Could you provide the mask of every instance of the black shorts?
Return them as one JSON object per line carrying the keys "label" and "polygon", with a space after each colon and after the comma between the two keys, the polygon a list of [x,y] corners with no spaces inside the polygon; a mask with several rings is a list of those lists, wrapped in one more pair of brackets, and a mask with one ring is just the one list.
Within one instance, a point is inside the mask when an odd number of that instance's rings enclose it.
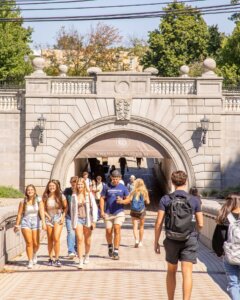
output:
{"label": "black shorts", "polygon": [[197,262],[197,261],[198,240],[196,236],[190,236],[189,240],[183,241],[177,241],[166,238],[163,242],[166,254],[166,261],[172,264],[177,264],[179,260],[180,261],[192,262],[194,264],[198,263]]}

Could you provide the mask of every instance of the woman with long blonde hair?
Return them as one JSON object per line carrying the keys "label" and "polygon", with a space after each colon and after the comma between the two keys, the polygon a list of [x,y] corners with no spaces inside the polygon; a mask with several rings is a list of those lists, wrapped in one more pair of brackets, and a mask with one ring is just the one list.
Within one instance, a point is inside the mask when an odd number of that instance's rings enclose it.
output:
{"label": "woman with long blonde hair", "polygon": [[41,198],[37,196],[36,189],[34,185],[30,184],[25,188],[25,196],[24,200],[19,203],[18,213],[16,221],[16,225],[14,227],[14,232],[18,232],[21,226],[21,231],[23,235],[26,245],[26,250],[29,262],[28,263],[28,269],[32,269],[33,265],[37,264],[37,252],[39,248],[40,242],[40,219],[39,215],[41,216],[43,229],[46,230],[46,226],[45,221],[43,204]]}
{"label": "woman with long blonde hair", "polygon": [[[71,201],[71,207],[72,227],[75,231],[77,240],[77,249],[79,260],[78,268],[82,269],[84,264],[89,264],[89,256],[91,244],[91,239],[92,231],[96,226],[97,219],[98,215],[98,209],[96,203],[95,198],[91,192],[89,192],[86,182],[84,178],[80,178],[77,183],[76,189],[73,193]],[[85,256],[83,261],[83,242],[85,245]]]}
{"label": "woman with long blonde hair", "polygon": [[[129,197],[124,200],[120,200],[119,204],[126,204],[131,203],[131,209],[130,214],[132,218],[133,229],[133,233],[135,240],[135,248],[141,247],[143,242],[144,227],[146,212],[146,208],[145,204],[149,204],[150,202],[148,191],[143,180],[139,178],[134,181],[134,186],[133,190],[130,194]],[[139,225],[139,233],[138,230],[138,223]]]}
{"label": "woman with long blonde hair", "polygon": [[[59,259],[60,249],[60,237],[62,230],[67,210],[67,202],[65,196],[61,192],[59,184],[56,180],[50,180],[47,185],[45,191],[43,195],[43,200],[45,211],[47,229],[48,243],[49,260],[47,264],[51,266],[54,265],[61,268],[61,263]],[[55,252],[55,263],[53,260],[53,252]]]}

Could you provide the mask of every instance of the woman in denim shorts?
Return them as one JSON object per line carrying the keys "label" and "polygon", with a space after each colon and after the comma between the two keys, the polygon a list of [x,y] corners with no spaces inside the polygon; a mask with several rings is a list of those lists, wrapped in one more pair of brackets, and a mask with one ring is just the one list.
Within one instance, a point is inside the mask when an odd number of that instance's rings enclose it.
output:
{"label": "woman in denim shorts", "polygon": [[[62,230],[67,209],[67,202],[65,196],[61,192],[60,187],[57,180],[50,180],[47,185],[45,191],[43,195],[43,200],[45,212],[47,229],[49,258],[48,265],[52,266],[53,265],[58,266],[56,267],[61,267],[61,263],[59,259],[60,249],[60,237]],[[55,263],[53,260],[53,252],[55,252]]]}
{"label": "woman in denim shorts", "polygon": [[[91,237],[92,231],[96,225],[98,214],[98,210],[95,198],[91,192],[89,192],[85,181],[83,178],[80,178],[77,183],[76,191],[74,191],[72,197],[71,202],[71,206],[72,226],[76,233],[77,241],[77,249],[79,260],[78,268],[81,269],[83,268],[83,264],[89,264],[89,255],[91,243]],[[82,245],[85,241],[85,257],[83,261],[83,256]]]}
{"label": "woman in denim shorts", "polygon": [[37,196],[35,186],[30,184],[26,187],[24,200],[20,202],[16,221],[16,225],[14,227],[15,232],[19,231],[20,226],[23,236],[26,243],[26,250],[29,262],[28,263],[28,268],[31,269],[33,265],[37,263],[37,252],[39,248],[40,242],[40,222],[39,213],[41,217],[43,229],[46,230],[46,226],[45,221],[43,204],[40,197]]}

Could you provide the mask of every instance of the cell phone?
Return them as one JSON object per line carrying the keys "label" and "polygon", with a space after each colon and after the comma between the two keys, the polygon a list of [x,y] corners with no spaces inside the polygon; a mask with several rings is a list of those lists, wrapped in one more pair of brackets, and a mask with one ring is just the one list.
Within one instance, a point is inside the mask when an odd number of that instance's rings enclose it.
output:
{"label": "cell phone", "polygon": [[91,224],[90,229],[91,230],[93,230],[93,226]]}

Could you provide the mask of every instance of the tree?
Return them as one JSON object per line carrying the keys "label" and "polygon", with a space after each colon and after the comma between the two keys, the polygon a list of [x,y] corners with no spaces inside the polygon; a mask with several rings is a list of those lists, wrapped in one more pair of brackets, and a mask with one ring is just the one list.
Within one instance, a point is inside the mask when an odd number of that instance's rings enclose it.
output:
{"label": "tree", "polygon": [[219,56],[219,65],[225,84],[231,84],[236,85],[240,83],[240,21],[237,21],[234,29],[231,35],[224,40],[222,49]]}
{"label": "tree", "polygon": [[[112,47],[122,40],[117,28],[99,22],[95,27],[91,27],[89,34],[83,36],[73,27],[68,30],[63,26],[57,34],[56,44],[54,46],[55,49],[63,50],[63,59],[62,63],[66,64],[69,68],[68,75],[75,76],[83,76],[87,74],[87,69],[90,67],[96,66],[100,68],[104,71],[110,71],[114,69],[116,65],[116,56],[115,58],[116,50]],[[52,66],[49,66],[46,70],[49,75],[51,74]],[[53,63],[55,59],[53,55],[51,59]]]}
{"label": "tree", "polygon": [[223,33],[219,32],[218,25],[213,25],[208,27],[209,34],[209,38],[207,50],[209,57],[215,58],[217,59],[221,50],[222,44],[225,37],[225,36]]}
{"label": "tree", "polygon": [[[230,20],[237,21],[239,21],[240,19],[240,15],[237,11],[237,13],[234,13],[230,18]],[[240,1],[238,0],[231,0],[231,4],[239,4]]]}
{"label": "tree", "polygon": [[151,32],[149,36],[149,50],[143,58],[141,63],[146,67],[153,66],[157,68],[161,76],[178,76],[180,66],[184,64],[190,65],[197,61],[201,61],[207,56],[208,52],[207,52],[209,36],[208,27],[198,11],[195,9],[187,12],[185,11],[191,9],[191,6],[187,6],[182,3],[175,2],[168,5],[165,9],[166,14],[162,18],[159,28]]}
{"label": "tree", "polygon": [[[31,54],[31,50],[29,46],[31,39],[32,29],[28,28],[24,28],[22,25],[22,21],[17,22],[0,22],[0,81],[16,82],[22,82],[26,74],[30,74],[32,70],[30,62],[26,61],[26,57]],[[5,1],[1,3],[0,18],[21,18],[20,10],[14,11],[12,9],[16,9],[15,1]]]}

